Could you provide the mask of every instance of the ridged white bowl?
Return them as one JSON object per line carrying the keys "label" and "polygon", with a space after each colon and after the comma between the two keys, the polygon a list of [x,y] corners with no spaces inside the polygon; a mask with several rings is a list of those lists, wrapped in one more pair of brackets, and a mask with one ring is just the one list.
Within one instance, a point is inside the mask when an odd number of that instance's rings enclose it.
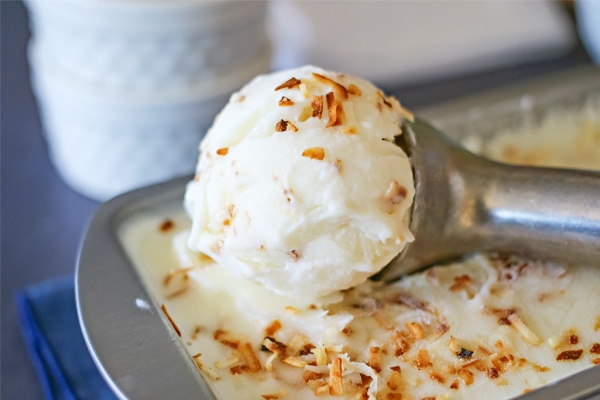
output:
{"label": "ridged white bowl", "polygon": [[154,91],[176,87],[187,87],[199,84],[204,80],[226,75],[250,62],[259,56],[267,40],[265,25],[266,1],[224,1],[220,0],[168,1],[127,0],[117,1],[87,0],[25,0],[30,12],[32,35],[56,65],[77,79],[102,87],[118,90]]}
{"label": "ridged white bowl", "polygon": [[32,73],[32,85],[37,98],[52,161],[62,177],[71,187],[85,195],[98,200],[104,200],[126,191],[181,175],[193,173],[198,153],[198,145],[203,135],[232,92],[258,74],[268,71],[270,62],[270,48],[263,49],[261,55],[241,69],[212,80],[207,80],[190,89],[170,90],[161,94],[147,95],[125,91],[117,93],[111,90],[95,88],[72,78],[54,63],[41,46],[32,41],[29,50],[29,56]]}

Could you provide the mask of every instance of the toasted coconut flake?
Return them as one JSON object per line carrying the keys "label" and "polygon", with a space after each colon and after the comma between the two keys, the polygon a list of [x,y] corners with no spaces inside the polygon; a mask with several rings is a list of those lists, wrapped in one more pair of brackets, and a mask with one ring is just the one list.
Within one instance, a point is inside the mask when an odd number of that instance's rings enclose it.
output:
{"label": "toasted coconut flake", "polygon": [[556,358],[557,361],[573,361],[578,360],[581,356],[583,352],[582,348],[577,350],[569,350],[561,352]]}
{"label": "toasted coconut flake", "polygon": [[265,329],[265,335],[271,337],[269,336],[274,336],[276,332],[278,332],[282,327],[282,325],[280,321],[276,319],[271,322]]}
{"label": "toasted coconut flake", "polygon": [[404,186],[400,185],[397,181],[393,180],[389,185],[386,191],[385,196],[391,203],[395,205],[400,203],[406,198],[407,194],[407,190]]}
{"label": "toasted coconut flake", "polygon": [[169,286],[172,281],[175,277],[180,276],[182,280],[187,280],[187,273],[193,269],[195,267],[188,267],[184,268],[179,268],[171,270],[165,277],[163,280],[163,285],[165,286]]}
{"label": "toasted coconut flake", "polygon": [[448,347],[452,353],[457,354],[460,350],[461,348],[459,344],[457,339],[451,336],[450,340],[448,344]]}
{"label": "toasted coconut flake", "polygon": [[543,366],[536,364],[532,363],[532,368],[539,372],[546,372],[550,371],[550,369],[549,367]]}
{"label": "toasted coconut flake", "polygon": [[278,121],[275,127],[275,131],[278,132],[283,132],[287,130],[288,122],[282,119],[279,121]]}
{"label": "toasted coconut flake", "polygon": [[527,342],[535,346],[539,345],[541,342],[540,338],[531,331],[519,317],[516,313],[508,315],[508,319],[511,324]]}
{"label": "toasted coconut flake", "polygon": [[328,356],[326,351],[324,347],[320,345],[312,349],[310,352],[314,354],[316,358],[316,362],[318,366],[323,366],[328,364]]}
{"label": "toasted coconut flake", "polygon": [[399,304],[401,304],[411,309],[416,310],[422,310],[427,312],[431,312],[429,311],[427,302],[415,298],[412,294],[404,292],[400,292],[391,300]]}
{"label": "toasted coconut flake", "polygon": [[198,255],[198,261],[200,261],[202,263],[212,262],[214,261],[211,257],[206,254],[202,252],[199,252]]}
{"label": "toasted coconut flake", "polygon": [[225,147],[224,148],[220,148],[216,150],[216,154],[220,156],[226,156],[228,153],[229,148]]}
{"label": "toasted coconut flake", "polygon": [[391,109],[393,108],[392,105],[381,91],[378,90],[377,92],[384,105]]}
{"label": "toasted coconut flake", "polygon": [[280,85],[275,88],[275,92],[276,91],[287,88],[288,89],[294,88],[295,87],[301,84],[301,80],[298,79],[294,77],[292,77]]}
{"label": "toasted coconut flake", "polygon": [[312,353],[312,349],[316,347],[313,344],[309,343],[308,343],[302,347],[299,352],[300,355],[302,356],[309,355],[313,355]]}
{"label": "toasted coconut flake", "polygon": [[224,345],[225,345],[234,349],[237,349],[239,346],[239,340],[238,340],[231,335],[228,331],[217,329],[213,334],[213,338],[217,341]]}
{"label": "toasted coconut flake", "polygon": [[309,370],[304,372],[303,377],[304,381],[307,383],[311,381],[323,379],[325,375],[312,371]]}
{"label": "toasted coconut flake", "polygon": [[296,333],[288,343],[288,348],[291,354],[297,354],[303,349],[305,345],[309,343],[309,341],[307,337],[301,333]]}
{"label": "toasted coconut flake", "polygon": [[431,371],[429,374],[430,379],[431,379],[441,384],[444,384],[445,382],[445,378],[440,374],[436,372]]}
{"label": "toasted coconut flake", "polygon": [[287,396],[287,392],[283,391],[281,391],[274,393],[260,395],[266,400],[275,400],[280,399],[286,396]]}
{"label": "toasted coconut flake", "polygon": [[592,360],[592,363],[595,365],[599,365],[600,363],[600,358],[596,358]]}
{"label": "toasted coconut flake", "polygon": [[396,331],[394,334],[393,339],[396,345],[396,349],[395,354],[396,356],[400,356],[407,352],[410,348],[410,344],[403,338],[399,331]]}
{"label": "toasted coconut flake", "polygon": [[327,124],[326,123],[326,128],[334,126],[342,125],[342,120],[341,116],[342,112],[342,108],[339,102],[337,101],[333,92],[326,93],[326,98],[328,109],[329,120]]}
{"label": "toasted coconut flake", "polygon": [[595,354],[600,354],[600,343],[595,343],[591,346],[590,351],[590,353]]}
{"label": "toasted coconut flake", "polygon": [[402,381],[402,376],[400,371],[398,371],[394,370],[390,376],[387,382],[387,386],[390,390],[395,391],[399,389],[401,385]]}
{"label": "toasted coconut flake", "polygon": [[343,369],[342,359],[339,357],[335,357],[332,361],[330,369],[329,384],[329,394],[335,396],[340,396],[344,394],[343,381],[342,379]]}
{"label": "toasted coconut flake", "polygon": [[168,320],[179,337],[181,337],[181,332],[179,328],[174,321],[168,312],[166,307],[164,303],[163,305],[162,303],[161,308],[163,312],[166,316]]}
{"label": "toasted coconut flake", "polygon": [[250,343],[246,342],[239,347],[240,353],[246,364],[251,372],[259,372],[262,368],[260,362],[257,357]]}
{"label": "toasted coconut flake", "polygon": [[336,159],[333,163],[333,165],[340,174],[342,171],[342,161],[340,159]]}
{"label": "toasted coconut flake", "polygon": [[381,372],[381,358],[380,347],[374,346],[369,348],[369,360],[367,364],[374,370],[377,372]]}
{"label": "toasted coconut flake", "polygon": [[165,298],[170,300],[180,296],[186,293],[188,289],[188,287],[186,286],[184,287],[183,287],[178,290],[172,292],[165,295]]}
{"label": "toasted coconut flake", "polygon": [[300,259],[300,254],[298,250],[293,249],[293,250],[290,251],[290,255],[293,260],[296,261],[299,259]]}
{"label": "toasted coconut flake", "polygon": [[483,313],[487,315],[494,315],[498,317],[498,323],[501,325],[512,325],[508,317],[511,315],[516,313],[515,309],[512,308],[508,309],[492,308],[487,306],[483,308]]}
{"label": "toasted coconut flake", "polygon": [[313,77],[318,81],[332,88],[338,96],[344,100],[348,98],[348,90],[342,85],[338,83],[327,77],[317,73],[312,73]]}
{"label": "toasted coconut flake", "polygon": [[292,306],[286,306],[285,309],[285,311],[291,314],[296,315],[300,314],[301,312],[302,311]]}
{"label": "toasted coconut flake", "polygon": [[190,337],[192,340],[196,340],[197,339],[199,334],[201,333],[203,329],[201,326],[197,325],[194,328]]}
{"label": "toasted coconut flake", "polygon": [[420,324],[416,322],[407,322],[405,325],[409,331],[415,339],[419,340],[424,338],[424,333],[422,328]]}
{"label": "toasted coconut flake", "polygon": [[230,372],[233,376],[234,375],[242,374],[243,370],[242,366],[241,365],[237,365],[230,368]]}
{"label": "toasted coconut flake", "polygon": [[285,344],[278,341],[271,337],[265,337],[262,343],[262,345],[261,350],[266,351],[270,351],[276,353],[282,353],[286,350],[287,346]]}
{"label": "toasted coconut flake", "polygon": [[455,390],[459,389],[460,385],[460,382],[456,379],[451,383],[450,388]]}
{"label": "toasted coconut flake", "polygon": [[316,388],[314,392],[315,396],[318,396],[328,394],[330,390],[328,385],[327,384],[323,384],[323,385]]}
{"label": "toasted coconut flake", "polygon": [[472,372],[468,370],[463,368],[458,373],[459,376],[467,386],[473,383],[474,381],[473,374]]}
{"label": "toasted coconut flake", "polygon": [[420,370],[420,369],[427,368],[432,366],[432,363],[430,362],[428,350],[422,349],[420,351],[419,349],[417,356],[414,361],[415,366]]}
{"label": "toasted coconut flake", "polygon": [[492,367],[487,370],[487,374],[490,379],[495,379],[499,377],[499,373],[497,369],[493,367]]}
{"label": "toasted coconut flake", "polygon": [[489,356],[493,354],[490,350],[481,345],[477,345],[477,350],[478,352],[483,354],[487,356]]}
{"label": "toasted coconut flake", "polygon": [[600,315],[599,315],[596,320],[594,327],[594,331],[596,331],[600,330]]}
{"label": "toasted coconut flake", "polygon": [[466,274],[462,274],[464,275],[455,276],[453,285],[448,289],[451,291],[459,291],[464,289],[470,285],[471,285],[472,281],[471,277]]}
{"label": "toasted coconut flake", "polygon": [[448,325],[446,318],[442,316],[439,316],[437,320],[437,324],[434,329],[434,330],[438,337],[440,337],[444,335],[450,328]]}
{"label": "toasted coconut flake", "polygon": [[292,100],[287,97],[283,96],[282,97],[279,101],[279,106],[291,106],[295,104]]}
{"label": "toasted coconut flake", "polygon": [[163,221],[160,226],[159,229],[162,233],[165,233],[171,231],[175,226],[174,222],[170,219],[167,219]]}
{"label": "toasted coconut flake", "polygon": [[362,95],[362,92],[359,87],[354,84],[350,84],[348,88],[348,93],[350,94],[359,96]]}
{"label": "toasted coconut flake", "polygon": [[304,98],[309,98],[309,89],[307,84],[305,83],[307,82],[302,82],[299,86],[299,87]]}
{"label": "toasted coconut flake", "polygon": [[274,360],[280,355],[277,353],[273,353],[266,359],[265,364],[265,368],[268,372],[272,372],[273,370],[273,364]]}
{"label": "toasted coconut flake", "polygon": [[219,380],[220,378],[219,374],[218,374],[211,368],[205,365],[201,362],[200,358],[202,354],[198,353],[192,356],[192,357],[195,363],[199,369],[212,379],[215,380]]}
{"label": "toasted coconut flake", "polygon": [[324,149],[321,147],[311,147],[313,148],[309,148],[305,149],[302,153],[302,156],[305,157],[318,160],[323,160],[325,155]]}
{"label": "toasted coconut flake", "polygon": [[406,197],[408,192],[406,188],[398,183],[395,179],[388,186],[385,192],[380,201],[382,210],[388,214],[392,214],[394,210],[394,206],[401,203]]}
{"label": "toasted coconut flake", "polygon": [[284,363],[294,367],[303,368],[307,365],[306,361],[300,358],[292,356],[284,357],[281,361]]}
{"label": "toasted coconut flake", "polygon": [[275,128],[276,132],[283,132],[288,130],[288,128],[294,132],[298,132],[298,128],[292,123],[288,121],[282,119],[276,124]]}
{"label": "toasted coconut flake", "polygon": [[[403,394],[401,393],[387,393],[385,400],[403,400]],[[426,399],[422,399],[420,400],[424,400]]]}
{"label": "toasted coconut flake", "polygon": [[240,359],[235,355],[233,355],[225,359],[216,361],[214,364],[217,369],[221,369],[228,368],[238,363],[239,363]]}
{"label": "toasted coconut flake", "polygon": [[319,96],[313,96],[311,104],[312,111],[312,115],[310,116],[315,117],[320,119],[322,118],[323,108],[324,103],[323,102],[323,96],[321,95]]}
{"label": "toasted coconut flake", "polygon": [[577,335],[573,334],[569,336],[569,341],[571,345],[574,345],[579,343],[579,339]]}

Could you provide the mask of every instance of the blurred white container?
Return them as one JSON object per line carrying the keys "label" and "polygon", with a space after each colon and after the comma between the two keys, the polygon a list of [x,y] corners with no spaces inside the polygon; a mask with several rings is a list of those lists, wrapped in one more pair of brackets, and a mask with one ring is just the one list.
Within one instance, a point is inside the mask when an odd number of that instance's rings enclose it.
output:
{"label": "blurred white container", "polygon": [[580,36],[589,54],[595,62],[596,64],[600,65],[600,0],[576,0],[575,5],[576,15]]}
{"label": "blurred white container", "polygon": [[25,0],[30,12],[32,32],[40,46],[44,47],[50,58],[73,77],[99,86],[115,89],[132,89],[137,91],[170,89],[200,84],[202,80],[228,74],[259,56],[267,39],[265,23],[266,13],[266,1],[224,1],[220,0],[154,1],[133,0],[112,1],[90,0]]}
{"label": "blurred white container", "polygon": [[32,37],[29,53],[33,88],[36,95],[52,162],[65,182],[81,193],[97,200],[103,200],[135,188],[193,172],[197,159],[199,142],[230,94],[256,75],[269,70],[271,58],[266,26],[266,1],[176,0],[25,0],[30,14]]}
{"label": "blurred white container", "polygon": [[115,93],[109,90],[92,87],[75,79],[52,62],[45,49],[32,40],[29,50],[33,89],[36,95],[49,146],[51,160],[64,180],[77,191],[96,200],[103,200],[129,190],[184,174],[192,174],[197,158],[200,139],[212,122],[214,116],[225,104],[230,94],[258,74],[268,71],[270,62],[270,48],[264,47],[260,55],[244,67],[215,79],[207,80],[187,90],[173,91],[157,96],[128,92]]}

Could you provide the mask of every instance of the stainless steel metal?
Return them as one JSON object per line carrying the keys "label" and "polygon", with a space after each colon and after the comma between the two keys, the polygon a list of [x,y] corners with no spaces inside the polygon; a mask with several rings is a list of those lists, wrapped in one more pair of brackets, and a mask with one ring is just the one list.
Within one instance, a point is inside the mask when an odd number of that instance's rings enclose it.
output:
{"label": "stainless steel metal", "polygon": [[80,249],[76,274],[76,298],[79,318],[83,334],[90,352],[100,371],[116,395],[122,399],[190,399],[211,400],[215,398],[196,368],[179,338],[144,286],[140,277],[125,254],[119,241],[118,228],[126,220],[137,213],[159,211],[165,208],[171,208],[176,212],[182,208],[181,203],[186,183],[192,178],[188,177],[131,192],[102,205],[90,223]]}
{"label": "stainless steel metal", "polygon": [[416,239],[380,273],[380,278],[388,281],[430,265],[476,251],[501,251],[521,254],[530,258],[586,265],[600,261],[600,172],[514,166],[494,162],[471,153],[423,120],[416,119],[414,123],[406,124],[405,140],[412,159],[416,190],[410,226]]}

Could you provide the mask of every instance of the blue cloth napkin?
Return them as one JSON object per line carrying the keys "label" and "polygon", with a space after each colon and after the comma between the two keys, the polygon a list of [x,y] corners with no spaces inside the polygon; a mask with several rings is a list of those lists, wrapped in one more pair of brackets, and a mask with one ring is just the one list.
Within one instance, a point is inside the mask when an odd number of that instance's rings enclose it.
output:
{"label": "blue cloth napkin", "polygon": [[53,400],[82,400],[87,399],[112,400],[117,398],[103,379],[89,353],[81,331],[77,315],[74,286],[74,278],[70,276],[30,286],[17,293],[16,300],[22,332],[32,361],[37,372],[46,398]]}

